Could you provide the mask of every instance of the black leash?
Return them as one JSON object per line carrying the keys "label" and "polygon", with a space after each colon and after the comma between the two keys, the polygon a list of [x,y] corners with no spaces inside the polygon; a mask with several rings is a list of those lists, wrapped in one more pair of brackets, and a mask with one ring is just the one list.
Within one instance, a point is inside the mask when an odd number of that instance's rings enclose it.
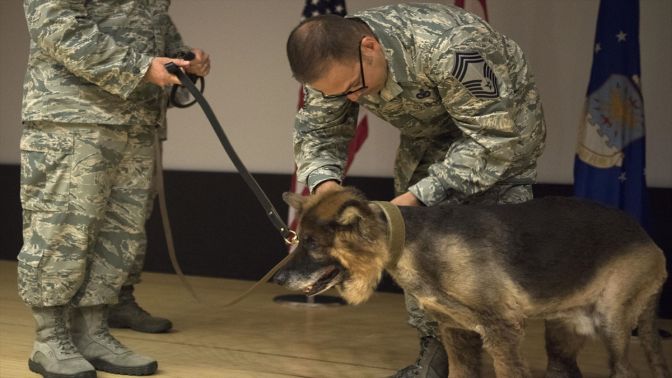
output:
{"label": "black leash", "polygon": [[[168,72],[178,77],[183,85],[189,90],[201,107],[218,137],[222,145],[242,177],[255,195],[273,224],[279,232],[287,245],[295,245],[299,242],[296,232],[288,228],[284,221],[281,219],[276,210],[254,178],[250,174],[238,156],[209,105],[201,93],[196,87],[193,81],[176,65],[171,62],[165,65]],[[266,282],[283,266],[291,259],[292,254],[288,254],[283,259],[272,268],[260,279],[253,285],[237,297],[225,304],[225,307],[230,306],[240,301],[248,295],[258,286]]]}
{"label": "black leash", "polygon": [[222,127],[208,103],[201,93],[196,87],[193,82],[178,66],[173,63],[167,63],[165,66],[168,72],[178,77],[184,87],[186,87],[202,108],[213,129],[234,165],[265,211],[272,223],[280,233],[286,244],[291,245],[298,243],[295,232],[289,228],[278,214],[276,210],[259,185],[243,164],[228,139]]}

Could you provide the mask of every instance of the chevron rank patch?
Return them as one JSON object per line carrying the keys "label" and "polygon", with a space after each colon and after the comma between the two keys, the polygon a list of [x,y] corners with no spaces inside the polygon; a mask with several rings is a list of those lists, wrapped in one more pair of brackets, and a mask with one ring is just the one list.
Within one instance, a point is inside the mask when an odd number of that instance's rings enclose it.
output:
{"label": "chevron rank patch", "polygon": [[458,80],[469,90],[472,95],[478,98],[497,98],[499,95],[498,82],[494,72],[481,56],[478,52],[457,52],[455,62],[452,74]]}

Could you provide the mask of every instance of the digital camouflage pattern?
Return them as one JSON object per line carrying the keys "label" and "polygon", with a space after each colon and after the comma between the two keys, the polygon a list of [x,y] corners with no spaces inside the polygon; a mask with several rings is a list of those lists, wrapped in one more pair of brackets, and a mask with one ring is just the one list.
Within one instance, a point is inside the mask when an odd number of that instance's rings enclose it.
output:
{"label": "digital camouflage pattern", "polygon": [[19,293],[26,303],[36,306],[52,306],[66,304],[74,297],[74,303],[86,306],[117,302],[117,291],[125,279],[137,252],[145,241],[145,217],[153,174],[154,128],[140,126],[59,123],[42,121],[26,123],[21,140],[21,197],[24,221],[24,244],[19,254]]}
{"label": "digital camouflage pattern", "polygon": [[[147,200],[145,214],[145,220],[148,221],[152,214],[154,208],[155,200],[158,195],[157,177],[159,170],[164,168],[157,163],[158,159],[162,159],[162,144],[166,139],[167,124],[164,117],[164,122],[157,129],[154,141],[154,173],[151,180],[150,191]],[[131,286],[141,282],[141,276],[144,266],[147,249],[147,234],[143,233],[137,243],[137,249],[135,253],[135,258],[132,263],[126,279],[122,286]]]}
{"label": "digital camouflage pattern", "polygon": [[533,183],[536,176],[536,161],[544,148],[545,128],[542,107],[534,80],[522,51],[516,43],[494,30],[480,18],[461,9],[437,4],[412,4],[383,6],[352,15],[368,24],[384,49],[389,69],[387,82],[380,94],[362,96],[355,104],[346,99],[324,99],[318,91],[306,86],[304,108],[298,112],[295,125],[294,148],[299,180],[307,182],[311,190],[319,183],[328,179],[341,180],[348,144],[353,134],[360,105],[401,130],[400,143],[395,164],[395,189],[398,195],[409,190],[425,205],[434,205],[443,201],[463,202],[468,198],[497,186],[526,185]]}
{"label": "digital camouflage pattern", "polygon": [[21,143],[21,196],[24,220],[24,244],[18,256],[19,294],[26,303],[35,306],[52,306],[70,303],[86,306],[117,303],[117,291],[127,277],[130,283],[138,282],[146,247],[145,220],[149,213],[154,194],[152,179],[154,173],[155,141],[157,126],[161,137],[165,136],[165,114],[167,97],[161,88],[142,81],[151,59],[156,56],[169,56],[188,50],[167,13],[171,1],[91,0],[73,2],[25,0],[24,9],[31,38],[30,53],[24,87],[23,115],[24,127]]}
{"label": "digital camouflage pattern", "polygon": [[24,0],[24,7],[30,38],[30,52],[24,86],[23,109],[23,121],[42,120],[62,122],[157,125],[164,114],[166,98],[161,88],[141,80],[154,56],[169,56],[181,51],[188,50],[168,14],[169,0],[140,1],[136,0],[102,0],[68,1]]}

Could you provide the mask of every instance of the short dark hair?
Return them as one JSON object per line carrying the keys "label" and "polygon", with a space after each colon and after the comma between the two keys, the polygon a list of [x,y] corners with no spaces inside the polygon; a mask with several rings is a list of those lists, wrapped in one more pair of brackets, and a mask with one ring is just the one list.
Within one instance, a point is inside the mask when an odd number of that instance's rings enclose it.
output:
{"label": "short dark hair", "polygon": [[368,26],[358,19],[349,18],[333,15],[321,15],[306,19],[293,29],[287,41],[287,54],[293,75],[300,83],[309,83],[320,78],[329,64],[336,62],[342,62],[359,59],[358,44],[363,36],[373,34]]}

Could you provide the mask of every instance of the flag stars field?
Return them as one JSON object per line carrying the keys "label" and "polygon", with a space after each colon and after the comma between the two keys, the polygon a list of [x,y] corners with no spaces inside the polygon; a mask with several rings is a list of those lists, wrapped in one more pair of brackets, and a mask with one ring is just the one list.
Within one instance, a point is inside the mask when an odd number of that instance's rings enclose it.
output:
{"label": "flag stars field", "polygon": [[616,36],[618,42],[624,42],[626,41],[627,33],[626,33],[621,30]]}

